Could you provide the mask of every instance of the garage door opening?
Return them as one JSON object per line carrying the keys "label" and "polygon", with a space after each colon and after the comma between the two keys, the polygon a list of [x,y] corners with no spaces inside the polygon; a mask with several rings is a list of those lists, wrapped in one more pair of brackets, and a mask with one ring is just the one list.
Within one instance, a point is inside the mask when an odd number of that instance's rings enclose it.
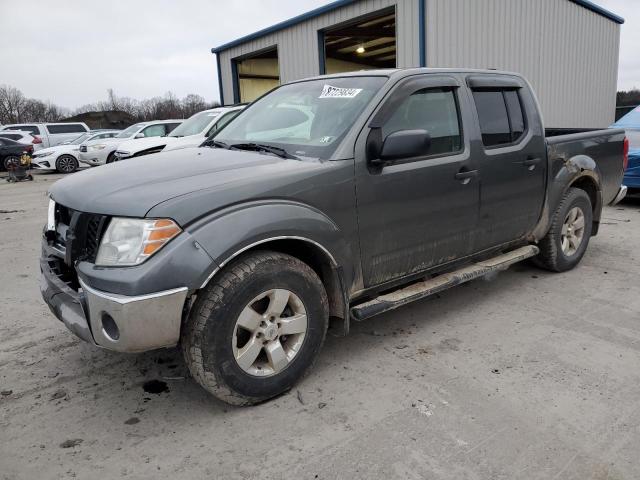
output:
{"label": "garage door opening", "polygon": [[396,67],[396,17],[395,8],[381,11],[351,23],[327,29],[321,32],[324,42],[324,73],[328,74],[362,70]]}
{"label": "garage door opening", "polygon": [[269,49],[236,59],[231,62],[234,69],[235,91],[235,102],[251,102],[273,88],[279,85],[280,81],[279,71],[278,52],[277,47]]}

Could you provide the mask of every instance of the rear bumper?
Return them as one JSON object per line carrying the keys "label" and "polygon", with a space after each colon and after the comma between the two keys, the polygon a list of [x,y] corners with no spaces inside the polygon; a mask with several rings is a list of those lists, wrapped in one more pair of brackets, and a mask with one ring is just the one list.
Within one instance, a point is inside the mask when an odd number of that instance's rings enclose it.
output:
{"label": "rear bumper", "polygon": [[624,199],[627,193],[628,187],[625,185],[621,185],[621,186],[616,196],[612,202],[609,204],[612,206],[618,204],[620,201]]}
{"label": "rear bumper", "polygon": [[42,296],[52,312],[67,328],[84,341],[111,350],[123,352],[138,352],[176,345],[179,341],[182,313],[188,291],[186,287],[139,296],[127,296],[108,293],[90,287],[80,280],[80,287],[77,291],[61,280],[52,267],[57,259],[43,256],[41,260],[41,280],[40,285]]}

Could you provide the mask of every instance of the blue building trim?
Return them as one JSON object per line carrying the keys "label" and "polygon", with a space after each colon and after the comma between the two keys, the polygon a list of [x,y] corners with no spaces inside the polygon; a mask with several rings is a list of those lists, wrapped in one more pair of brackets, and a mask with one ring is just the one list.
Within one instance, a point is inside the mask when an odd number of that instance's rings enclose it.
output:
{"label": "blue building trim", "polygon": [[588,0],[568,0],[574,3],[605,17],[619,24],[625,24],[625,19],[611,12]]}
{"label": "blue building trim", "polygon": [[221,68],[220,55],[216,55],[217,74],[218,76],[219,95],[220,105],[224,105],[224,100],[223,83],[222,79]]}
{"label": "blue building trim", "polygon": [[425,4],[426,0],[419,0],[419,38],[418,42],[419,48],[419,67],[426,67],[426,11]]}
{"label": "blue building trim", "polygon": [[[337,0],[328,4],[274,25],[222,45],[211,49],[211,53],[218,53],[233,47],[292,26],[345,6],[354,3],[359,0]],[[588,0],[567,0],[588,9],[617,23],[622,24],[626,21],[623,18],[611,12]]]}

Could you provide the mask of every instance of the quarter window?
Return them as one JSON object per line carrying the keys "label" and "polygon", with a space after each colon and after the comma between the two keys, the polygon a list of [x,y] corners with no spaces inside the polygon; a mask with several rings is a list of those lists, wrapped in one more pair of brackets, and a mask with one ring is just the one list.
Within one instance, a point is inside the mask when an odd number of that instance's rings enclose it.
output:
{"label": "quarter window", "polygon": [[432,155],[453,153],[461,150],[462,144],[462,138],[457,104],[454,91],[449,89],[424,89],[413,93],[404,100],[383,127],[382,132],[383,138],[392,133],[403,130],[427,130],[431,138],[431,145],[426,155]]}
{"label": "quarter window", "polygon": [[473,95],[479,120],[483,143],[487,147],[510,144],[518,141],[524,133],[526,128],[524,115],[518,93],[514,90],[493,90],[491,91],[474,91]]}
{"label": "quarter window", "polygon": [[47,125],[46,128],[50,134],[57,134],[78,133],[83,133],[87,131],[82,125],[78,124],[60,124],[58,125]]}

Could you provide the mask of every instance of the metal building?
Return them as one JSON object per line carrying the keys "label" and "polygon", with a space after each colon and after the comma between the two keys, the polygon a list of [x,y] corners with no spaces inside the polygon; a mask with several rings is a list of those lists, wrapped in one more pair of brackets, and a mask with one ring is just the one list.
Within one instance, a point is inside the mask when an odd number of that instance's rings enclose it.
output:
{"label": "metal building", "polygon": [[625,20],[587,0],[338,0],[320,8],[212,49],[217,59],[221,101],[226,104],[252,100],[280,83],[321,74],[376,68],[437,67],[491,68],[523,73],[536,89],[548,127],[560,128],[579,127],[588,128],[605,127],[614,122],[619,50],[620,26]]}

